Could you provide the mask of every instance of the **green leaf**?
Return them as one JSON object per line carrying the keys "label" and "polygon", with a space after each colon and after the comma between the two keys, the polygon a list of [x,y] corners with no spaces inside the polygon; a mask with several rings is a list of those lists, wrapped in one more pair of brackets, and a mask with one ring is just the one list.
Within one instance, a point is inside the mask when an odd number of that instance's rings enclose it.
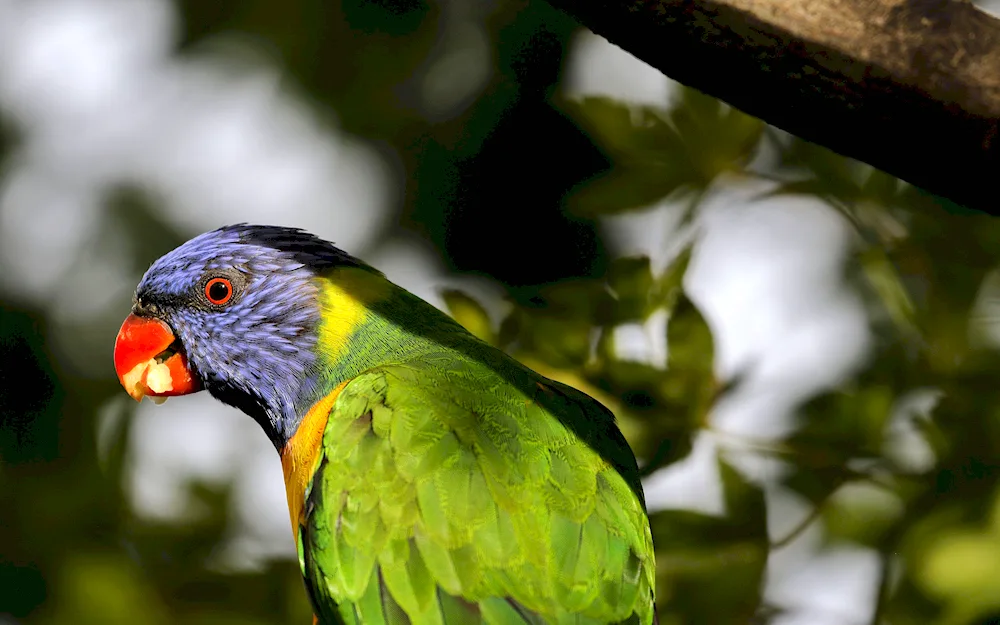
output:
{"label": "green leaf", "polygon": [[788,459],[794,468],[784,479],[785,485],[816,504],[825,501],[844,484],[857,478],[859,473],[849,465],[853,461],[880,458],[889,420],[894,406],[895,390],[876,379],[858,388],[840,389],[813,397],[800,408],[798,416],[800,428],[785,441],[789,454]]}
{"label": "green leaf", "polygon": [[514,307],[511,311],[501,322],[497,337],[497,342],[498,346],[506,350],[510,348],[514,342],[518,340],[523,328],[524,320],[523,318],[524,314],[518,307]]}
{"label": "green leaf", "polygon": [[609,268],[607,281],[613,301],[613,317],[610,321],[615,324],[646,319],[653,310],[651,298],[653,294],[654,281],[648,256],[628,257],[615,259]]}
{"label": "green leaf", "polygon": [[682,295],[667,324],[668,344],[668,362],[666,371],[639,363],[618,361],[614,357],[613,339],[609,333],[601,338],[598,352],[605,355],[604,381],[632,410],[634,415],[645,419],[650,436],[636,444],[636,453],[645,459],[642,474],[647,475],[659,468],[681,459],[689,453],[694,435],[701,428],[712,405],[717,387],[713,366],[713,353],[711,332],[695,306]]}
{"label": "green leaf", "polygon": [[692,163],[704,185],[720,174],[729,171],[740,171],[751,159],[765,128],[765,123],[691,87],[683,87],[676,105],[670,110],[670,121],[680,136],[688,160]]}
{"label": "green leaf", "polygon": [[667,328],[668,353],[667,368],[660,383],[659,391],[674,407],[678,414],[683,414],[688,427],[694,430],[702,426],[712,405],[718,385],[715,377],[713,341],[710,329],[698,310],[687,297],[681,296],[668,321]]}
{"label": "green leaf", "polygon": [[897,327],[910,335],[917,334],[915,309],[914,305],[896,270],[884,249],[876,246],[870,246],[859,255],[859,259],[862,270],[870,286],[878,296],[882,304]]}
{"label": "green leaf", "polygon": [[768,542],[767,517],[767,507],[763,490],[757,485],[748,480],[720,456],[717,460],[723,487],[723,494],[728,518],[741,521],[738,527],[734,528],[734,534],[743,536],[748,539]]}
{"label": "green leaf", "polygon": [[591,97],[580,100],[563,102],[561,106],[579,125],[612,162],[610,170],[573,189],[566,199],[569,209],[575,213],[587,216],[610,214],[647,207],[684,188],[702,186],[705,181],[692,163],[678,134],[665,118],[666,112],[646,106],[633,106],[602,97]]}
{"label": "green leaf", "polygon": [[563,368],[582,367],[590,357],[593,333],[597,331],[596,322],[610,306],[610,296],[607,292],[605,282],[597,280],[576,280],[546,285],[537,291],[535,296],[519,303],[516,310],[501,326],[501,335],[507,344],[517,341],[517,353],[537,358],[552,366]]}
{"label": "green leaf", "polygon": [[133,563],[128,561],[121,555],[110,553],[74,553],[66,558],[59,573],[58,596],[53,605],[58,607],[56,622],[72,622],[84,625],[94,624],[123,625],[134,623],[140,614],[144,623],[159,624],[168,622],[155,588],[149,586],[145,578]]}
{"label": "green leaf", "polygon": [[795,138],[787,149],[781,152],[782,165],[795,170],[804,170],[812,173],[821,184],[825,192],[846,200],[854,200],[860,198],[862,186],[867,176],[868,166],[838,154],[822,146],[801,139]]}
{"label": "green leaf", "polygon": [[679,101],[669,110],[659,110],[651,107],[627,105],[607,98],[592,97],[563,103],[562,107],[613,161],[610,171],[573,190],[566,200],[570,209],[579,214],[591,216],[644,208],[676,193],[704,189],[720,172],[741,170],[752,155],[765,127],[762,122],[697,91],[685,88]]}
{"label": "green leaf", "polygon": [[886,489],[869,483],[856,481],[847,483],[840,487],[823,506],[821,516],[828,539],[848,541],[877,548],[904,511],[899,497]]}
{"label": "green leaf", "polygon": [[685,246],[664,271],[656,280],[654,297],[656,305],[665,307],[668,311],[672,311],[676,305],[678,300],[683,294],[683,280],[689,264],[693,250],[693,242]]}
{"label": "green leaf", "polygon": [[900,180],[894,176],[876,168],[871,168],[869,175],[862,185],[861,192],[864,197],[871,200],[879,203],[887,207],[892,205],[897,201],[900,188]]}
{"label": "green leaf", "polygon": [[677,134],[664,117],[665,112],[648,106],[631,105],[605,97],[587,97],[577,100],[564,101],[560,105],[607,155],[617,162],[662,161],[663,155],[671,153],[681,146]]}
{"label": "green leaf", "polygon": [[493,331],[491,321],[487,312],[481,304],[469,295],[459,290],[450,289],[442,291],[442,296],[451,316],[467,330],[478,338],[491,344],[495,344],[497,338]]}
{"label": "green leaf", "polygon": [[958,531],[937,537],[929,547],[920,567],[916,572],[916,578],[929,593],[948,602],[953,617],[945,622],[967,623],[969,618],[989,610],[1000,610],[1000,540],[996,535],[975,531]]}
{"label": "green leaf", "polygon": [[713,379],[713,367],[714,345],[711,330],[695,305],[686,296],[681,295],[673,309],[667,327],[668,353],[668,370],[678,370]]}
{"label": "green leaf", "polygon": [[574,187],[566,197],[567,207],[574,213],[586,217],[613,214],[650,207],[675,193],[694,188],[699,180],[688,165],[680,163],[643,162],[614,165],[610,171]]}

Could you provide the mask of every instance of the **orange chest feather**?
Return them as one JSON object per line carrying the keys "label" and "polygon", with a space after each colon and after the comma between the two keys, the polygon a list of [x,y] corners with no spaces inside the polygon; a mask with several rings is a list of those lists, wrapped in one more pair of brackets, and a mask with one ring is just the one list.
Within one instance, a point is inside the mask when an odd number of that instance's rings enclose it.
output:
{"label": "orange chest feather", "polygon": [[290,438],[280,453],[286,488],[286,493],[293,532],[297,538],[299,525],[304,505],[305,491],[314,473],[321,449],[323,436],[333,404],[347,383],[347,380],[313,405],[300,423],[294,435]]}

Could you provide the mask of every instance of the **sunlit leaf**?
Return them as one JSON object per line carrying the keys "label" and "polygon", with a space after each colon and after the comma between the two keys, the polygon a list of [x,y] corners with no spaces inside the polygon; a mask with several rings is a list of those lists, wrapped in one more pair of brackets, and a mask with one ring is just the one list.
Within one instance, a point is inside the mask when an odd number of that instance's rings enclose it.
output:
{"label": "sunlit leaf", "polygon": [[841,486],[830,499],[822,504],[822,518],[827,540],[843,540],[870,546],[878,546],[905,510],[899,497],[885,488],[864,482],[853,482]]}
{"label": "sunlit leaf", "polygon": [[482,340],[492,344],[496,339],[488,313],[480,303],[463,291],[448,289],[441,293],[449,312],[453,318],[471,333]]}
{"label": "sunlit leaf", "polygon": [[938,538],[930,547],[916,577],[928,591],[948,603],[950,615],[944,623],[969,623],[971,618],[986,612],[1000,609],[1000,538],[992,534],[970,531],[958,531]]}

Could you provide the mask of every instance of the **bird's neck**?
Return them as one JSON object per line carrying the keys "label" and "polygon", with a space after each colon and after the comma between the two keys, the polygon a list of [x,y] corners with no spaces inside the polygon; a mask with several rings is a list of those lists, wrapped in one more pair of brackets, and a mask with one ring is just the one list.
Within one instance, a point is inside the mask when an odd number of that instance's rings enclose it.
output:
{"label": "bird's neck", "polygon": [[291,414],[283,415],[280,429],[284,435],[276,442],[279,448],[297,433],[307,415],[315,413],[314,409],[329,402],[347,382],[363,372],[378,366],[408,361],[443,348],[458,347],[475,339],[451,318],[426,302],[385,279],[379,274],[356,268],[339,268],[320,279],[321,316],[318,332],[316,365],[297,400]]}

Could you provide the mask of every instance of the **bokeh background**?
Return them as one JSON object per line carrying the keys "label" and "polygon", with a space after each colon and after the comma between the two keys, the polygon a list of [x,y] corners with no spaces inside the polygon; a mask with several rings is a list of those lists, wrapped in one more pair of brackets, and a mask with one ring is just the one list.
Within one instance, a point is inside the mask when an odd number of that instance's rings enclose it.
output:
{"label": "bokeh background", "polygon": [[673,82],[538,0],[0,0],[0,624],[309,623],[310,613],[295,561],[277,453],[251,420],[202,394],[136,406],[121,390],[112,369],[111,348],[138,279],[152,260],[196,233],[241,220],[303,227],[335,242],[542,372],[588,391],[615,411],[642,464],[657,551],[659,622],[666,624],[987,624],[1000,619],[1000,324],[999,223],[802,141]]}

